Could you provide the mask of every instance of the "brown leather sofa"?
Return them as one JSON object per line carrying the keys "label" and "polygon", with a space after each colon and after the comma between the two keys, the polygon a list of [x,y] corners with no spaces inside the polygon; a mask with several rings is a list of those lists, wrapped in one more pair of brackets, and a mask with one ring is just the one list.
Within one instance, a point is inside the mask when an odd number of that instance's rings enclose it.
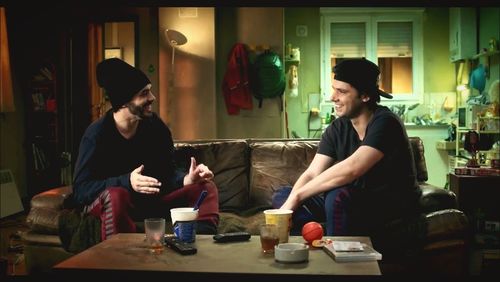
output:
{"label": "brown leather sofa", "polygon": [[[220,207],[221,215],[218,232],[245,231],[256,234],[258,224],[264,221],[262,210],[271,207],[271,197],[274,190],[283,185],[292,185],[312,160],[318,146],[319,140],[297,139],[233,139],[229,140],[210,140],[183,142],[175,142],[177,164],[187,169],[190,156],[195,156],[197,160],[207,165],[215,174],[215,182],[219,190]],[[424,236],[420,253],[412,259],[384,259],[379,263],[383,274],[447,274],[456,275],[466,274],[467,259],[468,225],[465,215],[457,209],[456,197],[452,192],[425,183],[427,175],[423,143],[419,137],[411,137],[419,181],[423,191],[420,203],[423,211],[421,219]],[[71,186],[50,189],[33,197],[31,201],[31,209],[27,217],[27,222],[31,230],[24,235],[26,266],[28,273],[32,273],[50,271],[51,267],[60,261],[73,255],[63,249],[58,234],[58,222],[65,200],[71,193]]]}

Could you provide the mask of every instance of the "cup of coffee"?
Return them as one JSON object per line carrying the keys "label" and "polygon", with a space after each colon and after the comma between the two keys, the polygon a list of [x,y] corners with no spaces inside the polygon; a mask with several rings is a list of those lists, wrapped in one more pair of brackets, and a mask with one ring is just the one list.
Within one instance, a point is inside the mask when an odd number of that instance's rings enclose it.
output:
{"label": "cup of coffee", "polygon": [[278,229],[279,237],[279,243],[287,243],[289,238],[289,231],[290,233],[292,215],[293,211],[285,209],[269,209],[264,211],[265,219],[266,224],[273,224],[277,225]]}
{"label": "cup of coffee", "polygon": [[174,234],[180,241],[190,243],[195,242],[196,236],[196,221],[198,217],[198,210],[195,210],[191,207],[181,208],[174,208],[170,210]]}
{"label": "cup of coffee", "polygon": [[277,244],[278,246],[279,240],[279,236],[278,229],[277,225],[273,224],[262,224],[259,226],[260,236],[261,246],[262,250],[265,254],[274,253],[274,249]]}
{"label": "cup of coffee", "polygon": [[146,237],[146,241],[151,252],[155,254],[159,254],[163,252],[164,248],[165,223],[165,218],[148,218],[144,220],[145,231]]}

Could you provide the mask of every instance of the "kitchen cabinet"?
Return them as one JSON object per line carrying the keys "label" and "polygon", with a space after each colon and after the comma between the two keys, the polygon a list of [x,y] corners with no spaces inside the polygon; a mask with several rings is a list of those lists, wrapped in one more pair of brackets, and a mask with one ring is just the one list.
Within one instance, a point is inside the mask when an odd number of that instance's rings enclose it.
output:
{"label": "kitchen cabinet", "polygon": [[475,8],[459,8],[455,7],[453,8],[449,8],[449,38],[450,60],[452,62],[470,58],[477,53],[476,46],[477,37],[476,26],[476,13]]}
{"label": "kitchen cabinet", "polygon": [[[477,232],[492,231],[498,232],[499,227],[496,226],[496,223],[500,223],[500,205],[498,205],[498,200],[500,197],[500,176],[483,176],[457,175],[453,173],[450,173],[450,190],[456,194],[458,202],[458,208],[468,216],[473,230]],[[488,222],[490,224],[484,224]]]}
{"label": "kitchen cabinet", "polygon": [[500,229],[500,205],[497,204],[500,197],[500,176],[481,176],[459,175],[452,173],[450,175],[450,190],[457,194],[458,208],[464,212],[468,218],[472,233],[470,248],[470,259],[469,270],[470,274],[475,275],[483,274],[494,269],[498,269],[500,261],[500,237],[498,236]]}

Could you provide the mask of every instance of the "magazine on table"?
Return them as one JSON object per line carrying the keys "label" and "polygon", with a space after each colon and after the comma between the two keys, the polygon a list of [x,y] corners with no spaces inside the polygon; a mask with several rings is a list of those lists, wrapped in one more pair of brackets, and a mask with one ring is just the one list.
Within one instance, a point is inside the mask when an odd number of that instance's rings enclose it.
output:
{"label": "magazine on table", "polygon": [[377,251],[367,244],[356,241],[333,241],[328,243],[323,246],[323,250],[329,255],[337,262],[345,262],[368,261],[374,261],[382,259],[382,254]]}

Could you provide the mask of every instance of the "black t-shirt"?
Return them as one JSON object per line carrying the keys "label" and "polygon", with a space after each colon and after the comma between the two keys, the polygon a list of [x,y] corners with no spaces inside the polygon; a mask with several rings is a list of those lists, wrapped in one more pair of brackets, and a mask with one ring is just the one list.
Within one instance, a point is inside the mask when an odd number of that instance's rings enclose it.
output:
{"label": "black t-shirt", "polygon": [[328,126],[321,138],[318,153],[332,157],[336,162],[344,160],[354,153],[362,144],[375,148],[383,153],[384,157],[378,162],[363,176],[351,183],[351,200],[348,210],[349,219],[348,223],[350,230],[354,233],[363,234],[379,228],[392,220],[418,213],[417,203],[421,192],[416,179],[416,171],[411,147],[403,124],[399,118],[385,106],[377,106],[372,119],[367,126],[364,140],[360,140],[350,120],[344,117],[338,118]]}
{"label": "black t-shirt", "polygon": [[85,132],[82,138],[79,149],[79,155],[76,163],[73,188],[73,196],[77,203],[84,204],[90,204],[106,187],[119,186],[133,191],[130,182],[130,173],[144,163],[144,169],[142,174],[156,178],[162,183],[161,192],[167,193],[181,186],[184,174],[176,170],[174,159],[174,146],[170,130],[155,113],[152,117],[140,120],[136,134],[130,139],[124,138],[119,132],[115,124],[111,109],[101,118],[90,125]]}

